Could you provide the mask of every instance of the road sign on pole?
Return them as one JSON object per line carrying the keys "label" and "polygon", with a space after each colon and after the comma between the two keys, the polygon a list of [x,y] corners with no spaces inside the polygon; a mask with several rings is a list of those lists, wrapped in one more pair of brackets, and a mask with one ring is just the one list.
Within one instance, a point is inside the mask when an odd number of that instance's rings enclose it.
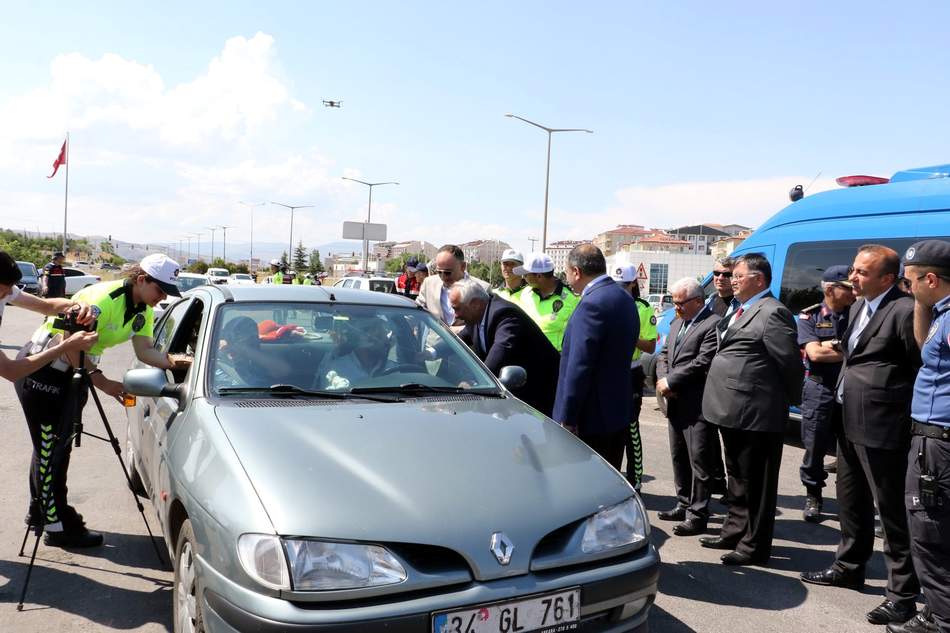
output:
{"label": "road sign on pole", "polygon": [[375,223],[344,221],[343,226],[343,239],[353,239],[377,241],[385,241],[387,233],[387,225],[383,224]]}

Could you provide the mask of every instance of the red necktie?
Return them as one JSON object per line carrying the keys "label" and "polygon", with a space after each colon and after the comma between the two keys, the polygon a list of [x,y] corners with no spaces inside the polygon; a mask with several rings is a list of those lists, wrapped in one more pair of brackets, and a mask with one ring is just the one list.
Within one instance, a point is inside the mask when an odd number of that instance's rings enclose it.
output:
{"label": "red necktie", "polygon": [[742,315],[744,311],[744,308],[741,306],[737,309],[736,314],[736,319],[740,318]]}

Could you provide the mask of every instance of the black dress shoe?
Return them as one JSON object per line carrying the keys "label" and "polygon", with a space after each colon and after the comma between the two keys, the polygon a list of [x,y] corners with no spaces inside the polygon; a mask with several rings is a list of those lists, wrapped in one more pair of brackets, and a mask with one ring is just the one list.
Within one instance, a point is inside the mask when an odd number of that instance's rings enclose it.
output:
{"label": "black dress shoe", "polygon": [[103,537],[101,533],[91,531],[83,527],[84,528],[60,532],[47,532],[44,541],[45,544],[49,546],[71,548],[87,548],[100,546],[103,542]]}
{"label": "black dress shoe", "polygon": [[737,544],[737,542],[725,540],[720,537],[708,536],[710,537],[701,537],[699,540],[701,546],[705,548],[725,550],[734,550]]}
{"label": "black dress shoe", "polygon": [[918,615],[904,623],[891,623],[886,626],[887,633],[939,633],[939,630],[929,613],[923,612]]}
{"label": "black dress shoe", "polygon": [[658,519],[665,521],[684,521],[686,517],[686,510],[683,506],[678,506],[672,510],[658,512]]}
{"label": "black dress shoe", "polygon": [[734,566],[763,565],[767,562],[767,559],[763,559],[760,557],[756,557],[740,552],[734,551],[723,555],[721,558],[723,565]]}
{"label": "black dress shoe", "polygon": [[803,582],[813,584],[828,586],[833,586],[854,589],[861,589],[864,585],[864,573],[859,573],[849,574],[838,570],[834,568],[828,568],[823,570],[812,572],[802,572],[799,577]]}
{"label": "black dress shoe", "polygon": [[822,499],[819,497],[807,495],[803,511],[803,517],[806,522],[818,523],[821,519],[822,503]]}
{"label": "black dress shoe", "polygon": [[707,528],[707,522],[701,519],[691,518],[692,519],[687,519],[673,527],[672,530],[673,534],[677,536],[692,536],[704,533]]}
{"label": "black dress shoe", "polygon": [[914,617],[917,611],[915,602],[912,600],[901,602],[897,602],[886,600],[877,607],[866,614],[867,619],[869,623],[878,625],[894,623],[904,623]]}

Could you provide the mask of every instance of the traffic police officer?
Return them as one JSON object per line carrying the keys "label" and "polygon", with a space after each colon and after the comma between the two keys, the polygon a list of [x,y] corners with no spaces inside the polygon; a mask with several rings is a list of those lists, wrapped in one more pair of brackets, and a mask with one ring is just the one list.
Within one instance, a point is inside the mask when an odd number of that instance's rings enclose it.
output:
{"label": "traffic police officer", "polygon": [[270,262],[271,271],[272,271],[271,279],[271,283],[280,285],[284,283],[284,277],[283,273],[281,269],[281,262],[277,259],[272,259]]}
{"label": "traffic police officer", "polygon": [[807,379],[803,382],[801,412],[801,437],[805,450],[799,476],[807,494],[802,518],[810,522],[819,522],[822,508],[822,492],[827,476],[824,466],[824,456],[834,447],[835,427],[841,417],[841,407],[835,400],[834,389],[844,360],[839,344],[848,324],[848,309],[855,300],[847,266],[838,265],[827,268],[821,281],[824,301],[802,310],[797,321],[798,343],[802,349]]}
{"label": "traffic police officer", "polygon": [[562,351],[562,342],[568,321],[580,299],[570,288],[554,276],[554,264],[550,257],[543,253],[530,253],[523,265],[514,268],[513,273],[524,277],[530,287],[523,289],[518,305],[531,317],[558,351]]}
{"label": "traffic police officer", "polygon": [[653,307],[648,302],[641,298],[636,265],[624,265],[615,269],[612,276],[634,298],[637,307],[640,326],[639,336],[631,360],[631,373],[633,392],[632,416],[627,432],[625,446],[627,465],[627,479],[636,490],[640,490],[643,471],[643,454],[639,423],[639,417],[642,407],[643,390],[645,379],[645,371],[641,363],[642,353],[655,353],[657,336],[657,321]]}
{"label": "traffic police officer", "polygon": [[925,240],[910,246],[902,260],[915,299],[914,335],[921,348],[922,366],[916,378],[911,406],[912,434],[905,485],[912,556],[927,606],[921,614],[900,626],[888,625],[891,632],[950,631],[950,471],[950,242],[939,240]]}
{"label": "traffic police officer", "polygon": [[[76,394],[72,387],[73,368],[78,364],[78,354],[66,354],[16,382],[16,388],[29,428],[34,448],[30,483],[31,489],[30,524],[44,526],[47,545],[74,547],[90,547],[102,544],[102,535],[86,529],[83,519],[67,502],[67,471],[69,462],[74,407],[78,400],[79,415],[88,395],[84,384]],[[166,353],[154,348],[152,339],[153,307],[168,295],[181,296],[176,283],[180,265],[162,254],[155,254],[145,258],[130,271],[127,279],[99,283],[82,290],[73,297],[75,301],[88,304],[96,317],[95,325],[98,341],[89,350],[85,360],[92,384],[101,391],[122,401],[123,384],[105,377],[96,365],[103,351],[131,338],[137,358],[144,363],[164,369],[179,369],[189,365],[186,359],[173,359]],[[54,326],[54,318],[50,317],[36,332],[19,354],[23,357],[39,354],[62,338],[63,332]]]}
{"label": "traffic police officer", "polygon": [[63,298],[66,294],[66,288],[65,275],[62,264],[65,262],[64,254],[58,251],[53,253],[52,260],[43,267],[43,296],[47,298]]}
{"label": "traffic police officer", "polygon": [[518,304],[520,300],[521,295],[527,284],[523,277],[513,272],[515,268],[524,264],[524,256],[519,252],[513,249],[506,249],[502,255],[501,262],[501,270],[503,281],[501,285],[493,290],[494,293],[511,302]]}

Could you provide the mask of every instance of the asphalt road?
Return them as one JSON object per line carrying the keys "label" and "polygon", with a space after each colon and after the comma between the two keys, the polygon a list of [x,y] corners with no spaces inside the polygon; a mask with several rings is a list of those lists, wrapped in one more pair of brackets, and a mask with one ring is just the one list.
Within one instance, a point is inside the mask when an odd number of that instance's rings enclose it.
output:
{"label": "asphalt road", "polygon": [[[171,631],[171,573],[159,565],[110,445],[87,437],[73,455],[69,476],[71,501],[84,515],[90,527],[106,534],[103,548],[72,552],[40,545],[35,569],[23,613],[15,610],[29,559],[17,556],[24,533],[23,517],[28,503],[27,473],[31,448],[27,428],[11,384],[0,385],[0,410],[4,439],[0,453],[0,507],[7,514],[0,523],[0,631],[13,633],[95,631],[136,631],[146,633]],[[655,513],[673,506],[671,470],[666,425],[652,398],[646,400],[641,420],[647,475],[642,494],[651,516],[652,536],[663,558],[659,596],[650,618],[653,632],[764,632],[831,631],[842,632],[884,631],[865,622],[864,614],[882,601],[885,573],[879,542],[868,572],[868,585],[862,592],[804,585],[797,579],[799,571],[823,568],[831,563],[838,540],[835,499],[825,499],[826,521],[816,526],[801,521],[803,490],[797,477],[802,449],[786,444],[779,493],[779,513],[772,561],[769,567],[731,568],[719,564],[719,552],[699,547],[696,537],[673,537],[670,524],[658,521]],[[39,315],[8,307],[0,331],[0,349],[12,356],[40,322]],[[102,366],[107,376],[119,378],[131,359],[131,345],[106,352]],[[125,439],[125,412],[114,402],[105,402],[106,413],[121,442]],[[105,434],[97,412],[91,401],[85,412],[86,430],[99,435]],[[146,515],[154,530],[158,521],[146,503]],[[722,523],[721,513],[712,520],[711,529]]]}

